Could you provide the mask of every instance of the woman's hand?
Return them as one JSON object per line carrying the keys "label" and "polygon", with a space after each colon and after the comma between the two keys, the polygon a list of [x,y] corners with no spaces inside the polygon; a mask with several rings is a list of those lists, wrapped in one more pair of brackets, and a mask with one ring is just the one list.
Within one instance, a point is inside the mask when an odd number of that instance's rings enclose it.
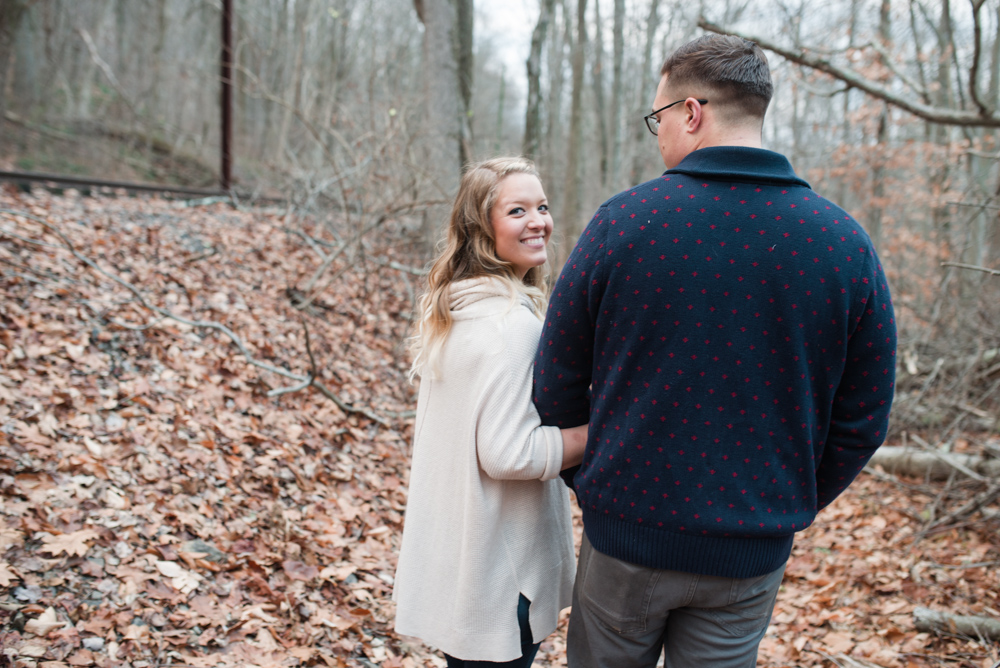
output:
{"label": "woman's hand", "polygon": [[561,429],[563,444],[563,452],[562,469],[580,465],[582,461],[584,452],[586,448],[589,424],[584,424],[579,426],[567,429]]}

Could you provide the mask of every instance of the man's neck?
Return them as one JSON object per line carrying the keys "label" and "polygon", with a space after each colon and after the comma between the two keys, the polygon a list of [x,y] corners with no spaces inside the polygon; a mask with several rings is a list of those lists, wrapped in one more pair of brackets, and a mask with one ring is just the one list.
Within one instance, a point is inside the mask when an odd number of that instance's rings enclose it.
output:
{"label": "man's neck", "polygon": [[699,137],[695,150],[712,146],[737,146],[751,148],[762,148],[762,141],[760,128],[728,128],[706,133],[704,137]]}

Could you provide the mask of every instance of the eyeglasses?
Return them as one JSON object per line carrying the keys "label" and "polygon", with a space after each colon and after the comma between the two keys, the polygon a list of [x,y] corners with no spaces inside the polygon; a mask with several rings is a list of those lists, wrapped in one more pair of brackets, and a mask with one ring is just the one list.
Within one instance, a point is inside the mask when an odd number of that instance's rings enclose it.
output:
{"label": "eyeglasses", "polygon": [[[679,100],[660,108],[645,116],[644,120],[649,130],[653,135],[657,135],[660,123],[656,115],[669,108],[686,101],[687,97],[683,100]],[[697,102],[703,105],[708,103],[708,99],[697,99]]]}

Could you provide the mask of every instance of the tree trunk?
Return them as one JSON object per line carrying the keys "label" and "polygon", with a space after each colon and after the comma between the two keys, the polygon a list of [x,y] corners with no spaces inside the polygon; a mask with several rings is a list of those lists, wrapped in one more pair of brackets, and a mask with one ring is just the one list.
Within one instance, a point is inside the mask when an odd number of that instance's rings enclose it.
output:
{"label": "tree trunk", "polygon": [[[565,84],[564,63],[566,50],[572,47],[572,25],[568,18],[569,10],[567,4],[568,0],[556,0],[556,10],[553,14],[553,28],[547,49],[547,69],[550,77],[547,98],[547,108],[543,146],[540,150],[540,162],[539,169],[545,183],[550,184],[547,191],[551,210],[559,212],[563,212],[563,199],[562,182],[557,185],[557,174],[561,176],[562,172],[558,167],[561,155],[557,155],[556,147],[561,145],[565,123],[562,100]],[[555,227],[553,234],[556,246],[561,245],[566,237],[565,226],[561,224]],[[558,11],[562,22],[556,19]]]}
{"label": "tree trunk", "polygon": [[[1000,30],[997,31],[991,46],[988,91],[986,104],[992,108],[996,108],[1000,94]],[[1000,24],[1000,4],[996,8],[995,20]]]}
{"label": "tree trunk", "polygon": [[[887,144],[889,111],[887,103],[882,103],[877,123],[876,143],[872,179],[872,192],[871,213],[869,219],[868,232],[877,248],[881,240],[884,199],[885,163],[888,157],[888,149]],[[891,0],[882,0],[880,7],[880,14],[878,39],[887,54],[889,51],[891,40]],[[884,84],[889,81],[888,67],[880,54],[878,58],[885,68],[884,74],[879,77]]]}
{"label": "tree trunk", "polygon": [[583,142],[582,98],[584,82],[585,54],[587,37],[586,26],[586,8],[587,0],[577,0],[577,28],[572,54],[572,85],[570,119],[564,193],[565,198],[563,219],[568,231],[570,243],[574,243],[584,227],[581,220],[582,174],[581,158]]}
{"label": "tree trunk", "polygon": [[[466,95],[471,89],[471,73],[462,73],[462,67],[468,67],[471,61],[467,53],[471,46],[471,18],[466,11],[471,9],[471,0],[415,0],[415,6],[425,28],[423,40],[423,81],[425,129],[421,163],[426,167],[427,187],[426,198],[451,200],[456,191],[464,159],[468,153],[465,147],[468,125]],[[422,249],[428,253],[432,251],[448,215],[447,204],[429,208],[425,213],[422,226]]]}
{"label": "tree trunk", "polygon": [[[652,111],[651,103],[655,95],[655,91],[652,82],[652,54],[653,42],[658,25],[658,12],[659,0],[652,0],[646,24],[646,30],[641,83],[638,104],[638,109],[648,109]],[[630,184],[638,184],[642,178],[642,169],[645,161],[642,156],[644,155],[643,145],[647,143],[651,146],[650,150],[656,150],[655,138],[649,136],[645,124],[635,123],[633,131],[633,157],[630,175]]]}
{"label": "tree trunk", "polygon": [[603,68],[604,55],[602,22],[600,10],[600,0],[595,0],[595,27],[594,42],[595,64],[592,72],[595,108],[598,127],[600,158],[599,160],[601,189],[607,189],[609,163],[609,144],[607,126],[607,110],[605,96],[605,78]]}
{"label": "tree trunk", "polygon": [[[996,108],[1000,99],[1000,30],[999,28],[991,46],[990,70],[987,103],[991,108]],[[987,242],[987,256],[994,258],[993,265],[998,266],[1000,251],[1000,212],[993,211],[991,218],[992,223]],[[996,152],[998,145],[998,132],[994,130],[988,134],[992,150]],[[996,9],[996,20],[1000,26],[1000,4]],[[993,194],[1000,194],[1000,181],[998,183]]]}
{"label": "tree trunk", "polygon": [[[934,99],[938,106],[949,107],[952,99],[951,68],[949,52],[952,47],[948,39],[951,31],[950,0],[942,0],[938,31],[937,73],[936,78],[938,88]],[[936,205],[933,209],[932,214],[936,230],[940,232],[942,239],[949,249],[954,247],[949,213],[946,206]],[[932,183],[938,184],[943,192],[950,175],[949,164],[942,160],[932,177]],[[932,128],[932,140],[939,145],[945,145],[949,139],[950,129],[942,124],[935,124]]]}
{"label": "tree trunk", "polygon": [[[842,99],[841,142],[845,145],[850,145],[853,127],[850,121],[851,99],[852,88],[848,87],[844,90]],[[848,43],[848,50],[855,49],[855,37],[857,30],[857,17],[859,0],[851,0],[847,31]],[[847,176],[841,176],[838,182],[837,193],[837,203],[846,209],[850,210],[854,208],[853,203],[847,201],[847,196],[850,191]]]}
{"label": "tree trunk", "polygon": [[461,101],[459,122],[461,134],[460,153],[460,166],[464,165],[474,157],[472,132],[469,114],[472,104],[474,49],[473,39],[474,31],[474,0],[451,0],[455,3],[458,21],[457,46],[456,58],[458,66],[459,89]]}
{"label": "tree trunk", "polygon": [[0,0],[0,143],[4,143],[4,129],[5,125],[3,119],[6,108],[6,92],[9,85],[8,76],[12,68],[11,58],[18,27],[25,12],[27,5],[24,0]]}
{"label": "tree trunk", "polygon": [[917,450],[900,446],[883,446],[877,450],[869,461],[868,466],[881,466],[886,472],[932,480],[945,480],[954,474],[969,476],[963,469],[971,471],[976,475],[988,478],[1000,478],[1000,460],[985,458],[971,454]]}
{"label": "tree trunk", "polygon": [[540,147],[542,130],[541,121],[541,98],[540,81],[542,48],[545,42],[549,24],[553,16],[555,0],[541,0],[539,18],[533,31],[529,56],[526,62],[528,86],[524,136],[522,146],[522,150],[525,156],[533,159],[537,159]]}
{"label": "tree trunk", "polygon": [[1000,641],[1000,620],[982,616],[967,616],[934,610],[918,606],[914,611],[914,626],[918,631],[932,633],[945,632],[964,636],[978,640],[993,641]]}
{"label": "tree trunk", "polygon": [[622,140],[621,129],[622,77],[624,46],[624,24],[625,0],[614,0],[613,35],[613,75],[610,116],[611,164],[611,179],[614,190],[621,187],[621,166]]}

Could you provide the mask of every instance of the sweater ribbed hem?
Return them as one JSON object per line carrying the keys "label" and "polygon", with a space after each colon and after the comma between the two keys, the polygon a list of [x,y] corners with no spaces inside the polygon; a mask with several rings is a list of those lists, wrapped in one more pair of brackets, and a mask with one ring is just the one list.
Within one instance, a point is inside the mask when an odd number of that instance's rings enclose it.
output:
{"label": "sweater ribbed hem", "polygon": [[646,567],[722,577],[739,578],[759,577],[780,568],[789,558],[795,534],[775,537],[743,538],[683,534],[614,519],[604,514],[583,510],[583,522],[588,538],[595,549],[614,558]]}

